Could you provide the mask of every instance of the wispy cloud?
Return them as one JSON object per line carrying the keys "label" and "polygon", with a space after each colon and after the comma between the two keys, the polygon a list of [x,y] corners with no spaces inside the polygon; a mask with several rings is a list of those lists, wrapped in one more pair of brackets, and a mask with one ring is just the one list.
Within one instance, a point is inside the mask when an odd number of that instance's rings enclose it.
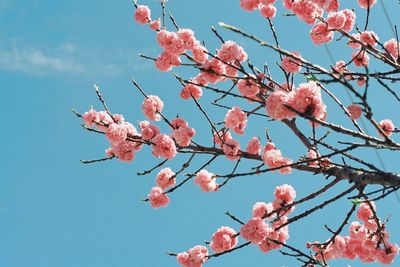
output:
{"label": "wispy cloud", "polygon": [[117,76],[123,74],[131,74],[132,71],[147,71],[153,67],[152,63],[134,59],[135,56],[134,51],[123,49],[115,49],[115,51],[96,49],[81,48],[73,43],[63,43],[53,48],[40,48],[28,46],[13,42],[0,44],[0,71],[22,72],[28,75],[37,76],[75,75],[95,77],[104,76]]}
{"label": "wispy cloud", "polygon": [[5,70],[23,72],[27,74],[37,75],[41,76],[47,73],[74,73],[72,74],[82,73],[85,71],[84,66],[78,63],[68,59],[50,55],[46,54],[42,51],[38,49],[32,48],[19,48],[14,46],[7,50],[0,50],[0,69]]}

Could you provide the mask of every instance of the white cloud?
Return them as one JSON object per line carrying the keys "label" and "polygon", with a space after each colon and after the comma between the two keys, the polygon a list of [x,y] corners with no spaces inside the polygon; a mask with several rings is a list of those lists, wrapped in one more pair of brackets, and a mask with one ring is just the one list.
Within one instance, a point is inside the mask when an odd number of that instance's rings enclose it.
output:
{"label": "white cloud", "polygon": [[42,76],[47,74],[62,73],[69,73],[76,74],[83,73],[85,70],[84,66],[67,58],[65,58],[47,54],[41,50],[34,48],[28,48],[24,47],[22,48],[14,46],[8,49],[0,48],[0,69],[8,71],[12,71],[23,72],[27,74]]}
{"label": "white cloud", "polygon": [[107,50],[96,48],[82,48],[72,43],[66,42],[52,48],[36,48],[23,43],[19,40],[0,43],[0,71],[19,72],[34,76],[76,75],[90,77],[127,75],[128,77],[134,72],[148,71],[154,69],[154,62],[140,59],[134,51],[130,49],[118,48],[114,50]]}

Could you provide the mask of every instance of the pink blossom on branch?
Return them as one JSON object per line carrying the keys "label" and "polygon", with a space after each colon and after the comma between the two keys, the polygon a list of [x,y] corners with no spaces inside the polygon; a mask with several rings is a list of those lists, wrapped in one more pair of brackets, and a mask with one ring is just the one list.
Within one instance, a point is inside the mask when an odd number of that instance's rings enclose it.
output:
{"label": "pink blossom on branch", "polygon": [[142,109],[143,113],[148,119],[158,121],[161,119],[161,115],[158,113],[163,111],[164,103],[158,96],[154,95],[150,95],[143,101],[142,105]]}
{"label": "pink blossom on branch", "polygon": [[204,262],[206,262],[208,254],[208,250],[207,248],[203,246],[198,245],[185,252],[179,253],[176,258],[177,260],[182,266],[187,267],[201,267]]}
{"label": "pink blossom on branch", "polygon": [[150,15],[151,17],[151,12],[148,6],[142,5],[138,5],[136,11],[135,9],[134,17],[137,23],[144,24],[145,24],[151,21]]}
{"label": "pink blossom on branch", "polygon": [[172,186],[175,185],[176,181],[175,174],[169,167],[167,168],[161,169],[159,173],[157,174],[156,178],[156,182],[159,187],[163,190],[167,189],[167,188]]}
{"label": "pink blossom on branch", "polygon": [[211,249],[216,253],[220,253],[229,250],[233,248],[237,245],[238,241],[238,239],[236,231],[229,227],[225,226],[221,227],[213,234],[211,243],[210,244]]}
{"label": "pink blossom on branch", "polygon": [[216,182],[216,177],[214,177],[214,174],[209,172],[206,170],[202,170],[196,174],[195,183],[195,184],[199,185],[202,191],[206,192],[217,191],[218,189],[218,185]]}
{"label": "pink blossom on branch", "polygon": [[150,204],[153,208],[157,208],[164,207],[168,205],[170,201],[169,197],[165,194],[164,194],[162,189],[159,187],[153,187],[150,192],[148,196]]}
{"label": "pink blossom on branch", "polygon": [[228,111],[225,118],[225,125],[226,127],[231,129],[235,132],[239,134],[243,134],[244,130],[247,125],[247,116],[246,112],[242,111],[240,107],[234,107]]}

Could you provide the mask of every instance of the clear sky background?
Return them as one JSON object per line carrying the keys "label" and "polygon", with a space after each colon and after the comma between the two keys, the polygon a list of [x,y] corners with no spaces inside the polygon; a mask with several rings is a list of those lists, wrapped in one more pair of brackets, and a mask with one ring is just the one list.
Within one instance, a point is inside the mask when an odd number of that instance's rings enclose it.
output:
{"label": "clear sky background", "polygon": [[[166,251],[180,252],[209,239],[214,231],[223,224],[239,229],[238,225],[223,214],[228,210],[243,220],[249,219],[252,205],[257,201],[272,201],[275,186],[285,183],[291,183],[301,197],[324,184],[324,177],[296,172],[284,177],[274,173],[237,179],[217,193],[203,193],[191,182],[171,196],[171,203],[167,208],[155,210],[141,200],[154,184],[154,175],[137,177],[136,173],[153,166],[159,161],[150,156],[150,149],[143,149],[131,165],[115,161],[83,166],[78,160],[103,157],[108,142],[103,137],[84,131],[80,126],[81,122],[71,112],[72,107],[83,113],[91,105],[101,109],[93,89],[93,82],[99,84],[112,112],[124,114],[125,118],[133,123],[144,118],[140,111],[141,95],[131,86],[130,77],[134,76],[148,93],[157,94],[165,101],[165,113],[169,118],[179,114],[190,121],[199,133],[197,139],[204,143],[209,142],[207,123],[191,103],[181,101],[178,97],[180,87],[170,74],[156,72],[152,63],[139,58],[138,53],[156,56],[160,51],[156,44],[154,32],[133,22],[133,7],[130,1],[79,0],[59,1],[22,1],[0,0],[0,139],[2,149],[0,175],[0,267],[46,267],[177,266],[175,259],[165,255]],[[271,33],[261,15],[247,13],[240,9],[238,0],[169,0],[168,7],[174,14],[180,26],[193,28],[198,39],[204,40],[211,51],[219,46],[209,27],[222,21],[236,25],[254,33],[266,40],[272,41]],[[278,16],[275,21],[282,47],[300,52],[304,57],[327,67],[331,64],[323,47],[313,47],[307,33],[310,27],[294,17],[280,16],[284,11],[278,3]],[[329,233],[323,228],[324,223],[336,229],[350,206],[349,201],[345,200],[291,226],[289,244],[305,249],[305,242],[328,239]],[[299,266],[294,259],[281,256],[277,251],[265,255],[256,247],[248,247],[239,251],[208,262],[206,266]],[[251,119],[245,137],[237,138],[244,143],[253,136],[263,136],[265,127],[270,128],[272,138],[285,155],[295,159],[306,153],[299,141],[277,122],[270,122],[260,119]],[[371,94],[378,119],[390,118],[400,126],[398,105],[381,89],[372,85]],[[378,203],[378,213],[383,218],[391,217],[388,228],[392,234],[391,241],[400,242],[399,203],[393,195]],[[273,66],[278,56],[222,29],[221,34],[227,39],[235,38],[246,49],[252,62],[259,66],[265,62]],[[371,28],[378,32],[382,41],[393,37],[380,5],[376,4],[372,11]],[[396,0],[384,0],[393,23],[399,25],[400,6]],[[342,48],[343,42],[329,44],[335,60],[348,59],[351,50]],[[398,171],[399,154],[384,152],[384,156],[387,170]],[[234,165],[226,160],[220,160],[208,169],[213,172],[228,173]],[[344,118],[324,95],[328,104],[329,120],[340,123]],[[226,111],[207,106],[215,121],[222,121]],[[334,261],[331,266],[360,266],[360,262]],[[160,14],[159,2],[148,0],[155,18]],[[342,88],[331,88],[346,104],[350,103]],[[377,162],[374,154],[362,150],[359,154],[373,162]],[[178,157],[169,165],[176,170],[183,162],[185,157]],[[177,69],[178,73],[188,78],[194,72]],[[192,171],[208,159],[202,158],[195,162]],[[241,171],[253,167],[252,163],[242,163]],[[213,97],[207,95],[202,100],[204,104]],[[318,199],[316,203],[321,202],[333,193]],[[372,71],[380,66],[372,63]],[[303,126],[309,134],[309,128],[305,122]],[[343,1],[355,5],[355,0]],[[330,141],[334,141],[339,136],[331,136]],[[364,10],[359,21],[363,24]],[[300,206],[296,212],[305,211]],[[343,183],[340,190],[348,186]]]}

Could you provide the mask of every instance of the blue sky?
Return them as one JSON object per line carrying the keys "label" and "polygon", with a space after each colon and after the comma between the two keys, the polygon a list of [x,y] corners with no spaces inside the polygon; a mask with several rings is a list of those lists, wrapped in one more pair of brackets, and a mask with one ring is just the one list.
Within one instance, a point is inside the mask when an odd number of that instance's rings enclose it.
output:
{"label": "blue sky", "polygon": [[[171,196],[172,202],[166,209],[152,210],[148,204],[140,201],[154,184],[154,175],[139,177],[135,174],[159,162],[151,157],[149,149],[144,149],[131,164],[115,161],[92,165],[82,165],[78,159],[102,157],[107,144],[103,137],[84,131],[71,112],[72,107],[83,113],[91,104],[100,109],[93,87],[94,81],[99,85],[112,111],[123,114],[131,123],[143,119],[139,106],[143,97],[131,86],[130,77],[134,76],[149,93],[158,94],[166,103],[165,114],[171,118],[178,113],[192,122],[198,131],[198,139],[207,143],[207,124],[190,103],[177,99],[180,87],[170,74],[156,72],[152,63],[138,58],[138,52],[156,57],[159,51],[152,31],[133,22],[133,7],[130,1],[79,0],[59,1],[22,1],[0,0],[0,104],[0,122],[3,126],[0,136],[2,148],[0,175],[0,265],[8,267],[41,267],[176,266],[175,260],[165,255],[166,251],[182,251],[211,238],[212,233],[221,225],[239,226],[223,214],[228,210],[244,220],[249,218],[252,205],[257,201],[271,201],[275,186],[285,183],[293,184],[301,197],[324,184],[323,177],[296,172],[286,177],[274,173],[235,180],[218,193],[203,194],[192,182]],[[181,26],[193,28],[198,38],[205,41],[210,50],[217,48],[218,42],[211,33],[210,26],[222,21],[236,25],[255,33],[264,39],[272,41],[269,29],[259,14],[249,14],[239,9],[239,0],[169,0],[168,6]],[[291,226],[289,243],[305,249],[305,241],[326,240],[329,236],[323,227],[324,223],[336,228],[350,204],[344,201]],[[304,57],[326,66],[330,64],[324,48],[312,46],[307,34],[309,27],[293,17],[278,16],[275,20],[282,46],[300,52]],[[266,255],[253,246],[211,261],[205,266],[299,266],[295,260],[283,257],[276,251]],[[243,142],[255,135],[263,136],[265,126],[269,128],[275,143],[290,157],[296,158],[306,153],[290,132],[277,123],[256,119],[250,124]],[[393,195],[378,204],[378,213],[385,218],[390,215],[389,229],[394,243],[400,239],[398,203]],[[227,39],[233,38],[243,45],[254,63],[259,65],[267,61],[271,66],[278,58],[271,52],[221,29],[222,35]],[[384,92],[377,88],[370,91],[378,119],[389,117],[399,124],[398,110]],[[383,41],[393,37],[379,4],[372,11],[371,28],[378,32]],[[335,59],[347,58],[352,51],[342,48],[343,42],[329,45]],[[394,1],[385,1],[394,24],[399,24],[400,5]],[[385,151],[386,166],[389,170],[398,171],[399,156]],[[232,162],[220,160],[209,170],[227,172],[232,168]],[[216,121],[223,120],[224,112],[208,106]],[[328,118],[339,123],[343,118],[332,108]],[[158,1],[148,0],[155,16],[160,12]],[[332,88],[348,105],[348,100],[342,88]],[[375,154],[363,151],[358,153],[376,163]],[[181,157],[170,164],[171,168],[178,169],[185,158]],[[177,69],[178,74],[188,77],[194,72]],[[346,261],[336,261],[332,266],[346,266]],[[252,163],[242,163],[242,170],[252,167]],[[203,158],[195,163],[194,169],[207,159]],[[361,262],[355,261],[348,264],[359,266]],[[201,101],[205,102],[213,97],[207,96]],[[278,3],[278,14],[283,12]]]}

